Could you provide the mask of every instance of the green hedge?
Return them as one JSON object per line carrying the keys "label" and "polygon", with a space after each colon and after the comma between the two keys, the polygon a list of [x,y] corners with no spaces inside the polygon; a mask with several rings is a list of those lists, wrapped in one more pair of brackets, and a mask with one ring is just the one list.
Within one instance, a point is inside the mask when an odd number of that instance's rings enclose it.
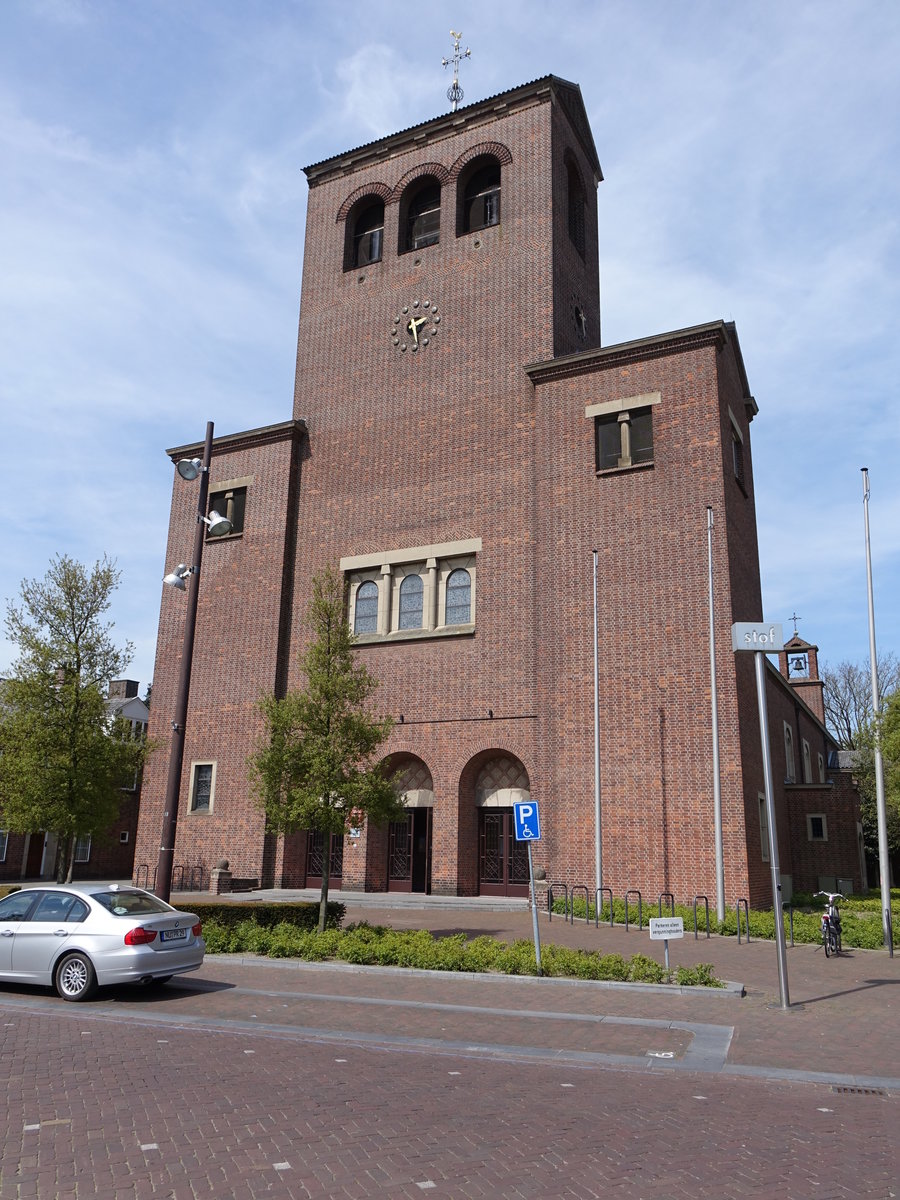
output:
{"label": "green hedge", "polygon": [[[213,923],[226,929],[231,929],[248,921],[266,930],[283,923],[299,930],[316,931],[319,919],[319,902],[263,903],[247,902],[241,903],[207,902],[191,903],[188,899],[179,903],[178,907],[194,912],[199,916],[203,924]],[[326,929],[340,928],[346,915],[343,903],[328,901],[326,915]]]}
{"label": "green hedge", "polygon": [[[409,967],[462,972],[493,972],[515,975],[537,975],[534,944],[526,939],[507,943],[483,935],[470,940],[463,934],[436,938],[427,930],[401,931],[361,923],[343,930],[332,928],[321,934],[284,921],[267,928],[247,917],[228,927],[212,920],[203,928],[209,954],[249,952],[275,958],[294,958],[310,961],[333,959],[356,964]],[[662,965],[640,953],[627,962],[621,955],[571,949],[551,944],[542,948],[543,975],[581,979],[663,983],[673,981],[681,985],[722,987],[709,963],[668,973]]]}

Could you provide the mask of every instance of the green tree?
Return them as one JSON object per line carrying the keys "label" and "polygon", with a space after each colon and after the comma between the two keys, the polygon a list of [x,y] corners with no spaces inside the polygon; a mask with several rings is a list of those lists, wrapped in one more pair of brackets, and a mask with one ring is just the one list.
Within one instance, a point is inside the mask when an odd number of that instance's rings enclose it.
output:
{"label": "green tree", "polygon": [[353,649],[354,638],[346,619],[343,578],[331,568],[313,579],[313,595],[307,616],[314,637],[300,661],[306,685],[280,699],[269,695],[260,702],[267,726],[264,742],[249,758],[251,777],[270,832],[319,831],[326,837],[326,862],[322,877],[319,929],[324,930],[327,907],[329,835],[342,835],[365,819],[376,826],[405,815],[380,755],[393,723],[389,718],[378,717],[368,705],[378,683],[362,663],[357,661]]}
{"label": "green tree", "polygon": [[132,740],[124,722],[111,720],[106,700],[109,682],[124,671],[132,656],[130,643],[118,648],[112,638],[112,625],[103,620],[120,577],[113,563],[105,557],[90,569],[62,554],[53,559],[44,580],[22,581],[20,604],[8,603],[5,629],[20,653],[0,696],[0,810],[4,827],[19,833],[49,832],[57,838],[56,878],[71,881],[77,837],[104,833],[116,818],[121,798],[120,789],[140,766],[146,746]]}

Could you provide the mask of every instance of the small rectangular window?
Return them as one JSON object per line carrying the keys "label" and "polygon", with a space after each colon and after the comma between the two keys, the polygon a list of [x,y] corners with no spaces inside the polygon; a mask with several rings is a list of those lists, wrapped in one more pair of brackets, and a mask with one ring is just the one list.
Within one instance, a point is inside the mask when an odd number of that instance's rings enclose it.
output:
{"label": "small rectangular window", "polygon": [[76,838],[74,857],[74,862],[79,863],[85,863],[89,861],[91,848],[91,835],[83,835]]}
{"label": "small rectangular window", "polygon": [[213,783],[213,763],[195,763],[193,767],[190,810],[194,812],[209,812],[212,805]]}
{"label": "small rectangular window", "polygon": [[807,822],[808,840],[813,841],[827,841],[827,817],[823,814],[807,814]]}
{"label": "small rectangular window", "polygon": [[[209,498],[208,512],[214,511],[231,522],[231,530],[225,537],[243,533],[247,491],[247,487],[235,487],[212,493]],[[222,535],[213,535],[208,528],[207,533],[207,540],[221,540]]]}
{"label": "small rectangular window", "polygon": [[128,844],[130,836],[129,831],[120,831],[120,835],[119,838],[120,844],[124,845]]}
{"label": "small rectangular window", "polygon": [[808,784],[813,782],[812,776],[811,753],[809,744],[807,740],[803,738],[802,743],[802,760],[803,782]]}
{"label": "small rectangular window", "polygon": [[0,862],[5,862],[6,858],[8,842],[8,830],[0,830]]}
{"label": "small rectangular window", "polygon": [[647,407],[600,415],[595,418],[596,442],[596,470],[601,471],[625,468],[638,464],[652,463],[654,459],[653,442],[652,407]]}

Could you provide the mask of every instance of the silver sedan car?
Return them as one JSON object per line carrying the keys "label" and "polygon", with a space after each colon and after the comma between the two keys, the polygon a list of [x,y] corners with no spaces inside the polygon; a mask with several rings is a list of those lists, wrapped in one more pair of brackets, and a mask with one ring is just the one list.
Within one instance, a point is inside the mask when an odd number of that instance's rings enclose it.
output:
{"label": "silver sedan car", "polygon": [[0,981],[53,986],[64,1000],[79,1001],[91,998],[98,986],[131,982],[164,983],[173,976],[200,968],[206,951],[198,915],[179,911],[148,891],[128,886],[80,883],[71,885],[28,887],[0,899]]}

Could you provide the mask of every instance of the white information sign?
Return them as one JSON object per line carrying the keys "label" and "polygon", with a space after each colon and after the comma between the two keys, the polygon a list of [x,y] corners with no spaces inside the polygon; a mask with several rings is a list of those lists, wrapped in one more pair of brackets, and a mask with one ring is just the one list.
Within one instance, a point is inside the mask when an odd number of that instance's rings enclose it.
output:
{"label": "white information sign", "polygon": [[650,940],[666,940],[684,937],[683,919],[679,917],[672,917],[656,918],[650,917]]}

